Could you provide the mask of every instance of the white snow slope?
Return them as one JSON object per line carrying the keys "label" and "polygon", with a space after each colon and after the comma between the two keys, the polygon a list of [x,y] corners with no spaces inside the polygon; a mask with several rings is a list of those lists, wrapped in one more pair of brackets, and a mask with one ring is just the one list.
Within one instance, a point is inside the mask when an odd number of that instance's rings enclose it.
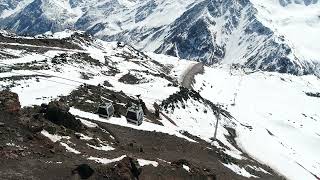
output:
{"label": "white snow slope", "polygon": [[238,142],[242,149],[261,162],[265,163],[289,179],[296,180],[304,179],[309,180],[315,179],[320,176],[320,156],[318,155],[320,151],[320,98],[307,96],[304,92],[320,92],[320,80],[314,76],[304,76],[300,77],[282,74],[262,72],[249,73],[249,70],[243,69],[233,69],[227,66],[219,66],[211,68],[207,67],[204,74],[196,77],[195,89],[201,91],[201,95],[215,103],[219,103],[225,106],[238,121],[244,124],[252,126],[252,130],[244,128],[237,128]]}
{"label": "white snow slope", "polygon": [[255,8],[259,11],[257,17],[268,27],[272,29],[275,33],[281,36],[284,36],[288,44],[292,47],[297,58],[314,61],[319,61],[320,57],[320,47],[318,43],[320,40],[320,1],[314,4],[306,5],[303,2],[295,1],[299,3],[292,3],[285,5],[281,5],[279,0],[251,0]]}

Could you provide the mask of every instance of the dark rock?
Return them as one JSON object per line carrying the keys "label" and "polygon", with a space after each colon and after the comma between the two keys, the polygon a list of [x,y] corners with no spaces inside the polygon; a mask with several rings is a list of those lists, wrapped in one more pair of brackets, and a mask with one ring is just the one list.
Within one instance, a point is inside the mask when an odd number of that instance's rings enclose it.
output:
{"label": "dark rock", "polygon": [[46,108],[45,118],[54,123],[58,125],[61,125],[69,129],[76,131],[80,131],[84,128],[80,120],[76,119],[72,114],[68,112],[69,110],[69,106],[62,102],[58,101],[53,101],[49,103],[47,109]]}
{"label": "dark rock", "polygon": [[81,139],[82,135],[81,137],[81,134],[75,134],[75,136],[77,139]]}
{"label": "dark rock", "polygon": [[40,113],[45,113],[48,108],[48,105],[46,104],[41,104],[41,108]]}
{"label": "dark rock", "polygon": [[28,140],[33,140],[34,138],[35,137],[31,134],[28,134],[27,137]]}
{"label": "dark rock", "polygon": [[139,84],[139,83],[141,79],[140,79],[133,75],[129,73],[127,74],[126,74],[119,79],[119,83],[120,82],[127,84]]}
{"label": "dark rock", "polygon": [[320,93],[318,93],[306,92],[305,94],[308,96],[313,97],[320,98]]}
{"label": "dark rock", "polygon": [[118,180],[135,180],[139,179],[139,177],[142,171],[142,169],[139,164],[137,160],[129,157],[126,157],[120,161],[115,165],[110,166],[106,167],[104,166],[99,169],[99,176],[101,176],[107,179]]}
{"label": "dark rock", "polygon": [[75,169],[72,171],[72,174],[80,174],[78,175],[82,178],[80,179],[87,179],[91,177],[94,173],[94,171],[89,165],[85,164],[82,164],[80,165]]}
{"label": "dark rock", "polygon": [[136,159],[128,158],[130,159],[131,169],[132,174],[138,179],[138,178],[142,171],[142,169],[139,164],[137,160]]}
{"label": "dark rock", "polygon": [[125,43],[121,42],[117,42],[117,47],[123,48],[124,46],[125,48]]}
{"label": "dark rock", "polygon": [[144,151],[142,147],[140,147],[139,150],[140,153],[144,153]]}
{"label": "dark rock", "polygon": [[89,144],[94,146],[98,146],[99,147],[100,146],[100,142],[96,139],[92,139],[88,141]]}
{"label": "dark rock", "polygon": [[174,166],[182,167],[184,165],[188,165],[189,167],[189,162],[188,161],[184,159],[179,159],[181,160],[174,161],[170,164],[172,165],[176,165]]}
{"label": "dark rock", "polygon": [[6,90],[4,91],[0,91],[0,110],[4,111],[5,112],[12,113],[16,113],[20,111],[21,107],[19,100],[19,98],[17,94]]}
{"label": "dark rock", "polygon": [[56,127],[52,126],[46,126],[48,127],[43,128],[51,134],[56,134],[57,130]]}
{"label": "dark rock", "polygon": [[49,103],[47,108],[49,111],[53,110],[57,110],[62,113],[66,113],[69,112],[70,109],[68,105],[60,101],[53,101]]}
{"label": "dark rock", "polygon": [[104,81],[103,85],[107,87],[112,87],[114,86],[107,81]]}

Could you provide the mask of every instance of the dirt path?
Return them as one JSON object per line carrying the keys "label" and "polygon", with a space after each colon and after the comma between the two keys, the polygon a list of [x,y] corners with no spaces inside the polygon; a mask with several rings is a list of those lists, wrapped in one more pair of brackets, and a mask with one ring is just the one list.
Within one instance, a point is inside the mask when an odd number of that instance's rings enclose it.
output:
{"label": "dirt path", "polygon": [[202,74],[204,71],[204,64],[202,63],[198,63],[194,65],[193,66],[188,72],[185,73],[185,74],[182,81],[181,85],[186,88],[191,89],[193,89],[192,84],[193,86],[194,80],[195,75],[200,74]]}

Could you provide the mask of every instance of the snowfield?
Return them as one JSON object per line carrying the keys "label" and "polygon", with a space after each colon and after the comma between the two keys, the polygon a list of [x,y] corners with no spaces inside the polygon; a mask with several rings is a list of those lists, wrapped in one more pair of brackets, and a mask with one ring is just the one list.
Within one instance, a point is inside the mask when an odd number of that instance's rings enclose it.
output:
{"label": "snowfield", "polygon": [[320,2],[314,0],[315,4],[306,5],[302,2],[294,1],[298,3],[290,3],[284,6],[280,2],[282,1],[276,0],[251,0],[254,5],[258,10],[258,17],[267,27],[271,28],[274,32],[280,36],[284,36],[288,44],[293,47],[294,53],[298,58],[311,61],[320,61],[320,47],[317,43],[320,39],[320,20],[319,16],[320,12]]}
{"label": "snowfield", "polygon": [[262,72],[250,73],[248,69],[233,69],[227,66],[219,66],[212,68],[207,67],[205,73],[196,77],[195,89],[200,91],[201,95],[213,102],[223,104],[239,122],[252,126],[252,131],[245,128],[237,128],[237,141],[243,150],[260,161],[267,164],[283,175],[292,180],[311,179],[315,179],[320,176],[320,158],[317,153],[320,152],[320,98],[307,96],[305,92],[320,92],[320,82],[318,78],[314,76],[294,76],[283,74]]}

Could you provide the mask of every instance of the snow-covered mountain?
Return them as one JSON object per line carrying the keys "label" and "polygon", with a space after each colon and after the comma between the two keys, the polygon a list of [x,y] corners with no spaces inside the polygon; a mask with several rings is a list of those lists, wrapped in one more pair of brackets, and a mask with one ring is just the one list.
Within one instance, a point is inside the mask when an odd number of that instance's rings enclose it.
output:
{"label": "snow-covered mountain", "polygon": [[113,41],[124,41],[141,50],[150,51],[171,55],[181,58],[206,62],[208,64],[219,62],[226,64],[238,63],[254,69],[259,69],[300,75],[305,74],[319,74],[320,50],[316,43],[320,40],[319,34],[320,28],[319,8],[320,4],[317,0],[272,0],[268,1],[252,0],[227,0],[223,1],[217,0],[187,0],[183,1],[171,0],[137,0],[133,1],[125,0],[72,0],[68,1],[60,0],[56,1],[48,0],[23,0],[19,1],[2,1],[3,8],[0,10],[1,28],[13,31],[19,34],[38,34],[50,31],[56,32],[67,28],[86,31],[104,40]]}
{"label": "snow-covered mountain", "polygon": [[[183,81],[185,72],[189,71],[197,62],[189,61],[167,56],[141,52],[130,46],[120,43],[109,43],[89,37],[81,33],[66,32],[41,35],[36,38],[20,37],[1,31],[0,40],[0,91],[1,95],[0,104],[0,123],[6,127],[16,122],[12,128],[20,135],[1,138],[1,145],[6,146],[1,151],[1,158],[4,153],[18,147],[23,147],[24,155],[17,154],[13,151],[15,161],[26,156],[28,162],[37,159],[31,166],[22,166],[24,178],[34,177],[41,177],[42,173],[24,173],[30,168],[36,166],[49,166],[45,171],[56,170],[53,162],[57,162],[64,171],[69,168],[69,164],[83,163],[87,162],[94,167],[100,164],[107,164],[117,163],[127,156],[138,158],[140,166],[152,165],[143,169],[144,173],[139,179],[150,179],[162,172],[166,172],[161,180],[171,177],[179,177],[183,179],[192,179],[203,176],[242,180],[258,176],[264,179],[281,179],[279,175],[265,165],[261,164],[245,154],[235,145],[234,128],[238,125],[226,110],[220,109],[223,115],[219,126],[218,141],[212,142],[215,114],[219,108],[213,103],[203,98],[195,91],[179,87]],[[75,127],[66,118],[60,121],[68,122],[68,126],[63,124],[54,125],[41,115],[44,110],[38,110],[44,107],[43,103],[48,103],[58,99],[71,107],[68,116],[74,115],[79,122],[76,127],[86,126],[85,131]],[[141,94],[145,116],[143,124],[139,126],[128,124],[124,116],[126,112],[126,104],[136,102],[137,94]],[[7,92],[1,90],[9,90],[18,94],[23,109],[8,121],[3,110],[7,102],[1,97]],[[46,146],[40,157],[31,149],[41,149],[42,145],[26,143],[17,138],[27,138],[23,135],[29,128],[36,126],[36,132],[29,132],[40,139],[47,138],[52,144]],[[99,105],[111,101],[115,108],[115,116],[109,119],[99,117],[96,112]],[[18,175],[7,173],[11,171],[11,166],[0,167],[3,176],[9,178],[16,179]],[[160,116],[155,115],[155,102],[162,109]],[[55,174],[54,178],[71,179],[65,177],[63,173]],[[176,168],[174,161],[180,158],[184,160]],[[15,172],[21,172],[16,168],[22,161],[14,162]],[[21,130],[17,128],[19,123],[27,125]],[[58,146],[59,151],[45,148]],[[69,159],[61,158],[60,153]],[[38,129],[37,122],[42,124]],[[203,173],[197,175],[198,170]],[[7,162],[6,155],[3,160]],[[182,114],[186,119],[181,119]],[[186,146],[190,146],[186,152]]]}
{"label": "snow-covered mountain", "polygon": [[[129,144],[117,144],[116,140],[105,143],[97,139],[99,146],[93,146],[97,150],[108,151],[108,158],[98,152],[92,152],[92,144],[78,142],[73,134],[54,134],[41,130],[42,135],[63,146],[65,151],[77,154],[72,158],[108,164],[123,158],[120,154],[132,154],[138,158],[149,159],[149,163],[157,169],[158,164],[170,169],[177,156],[189,160],[178,167],[186,174],[196,175],[196,170],[207,168],[213,170],[217,176],[224,174],[226,179],[246,179],[250,178],[275,179],[287,178],[293,180],[317,180],[320,176],[320,160],[318,155],[320,144],[320,116],[318,108],[320,104],[320,22],[320,1],[316,0],[140,0],[0,0],[0,28],[5,30],[0,32],[0,91],[7,89],[18,94],[24,112],[32,113],[26,118],[37,117],[39,105],[56,100],[62,101],[72,108],[68,111],[89,128],[87,135],[96,136],[96,128],[108,131],[103,128],[106,123],[119,134],[137,135],[145,146],[144,152],[134,150],[128,139],[135,138],[126,136],[121,140]],[[140,126],[128,125],[123,115],[129,102],[135,102],[139,93],[144,104],[145,122]],[[95,114],[98,105],[105,101],[112,101],[117,109],[117,116],[107,120]],[[218,126],[217,141],[213,141],[216,116],[220,111],[222,116]],[[5,142],[8,147],[24,147],[19,140]],[[153,145],[154,138],[166,135],[161,145]],[[162,109],[159,117],[155,116],[157,108]],[[196,148],[187,152],[185,146]],[[204,62],[207,66],[203,66],[195,61]],[[23,37],[24,33],[34,37]],[[144,141],[152,136],[150,142]],[[22,120],[27,117],[15,117]],[[0,128],[2,124],[0,115]]]}
{"label": "snow-covered mountain", "polygon": [[[187,158],[187,162],[180,168],[191,178],[195,173],[196,167],[206,167],[206,172],[212,169],[217,177],[229,179],[246,179],[250,178],[279,179],[283,176],[291,180],[317,180],[320,176],[320,160],[318,155],[320,144],[320,116],[318,108],[320,104],[320,79],[313,75],[297,76],[273,72],[255,71],[244,66],[219,64],[199,70],[196,62],[153,53],[144,53],[122,43],[110,43],[87,36],[83,34],[65,31],[60,33],[40,35],[36,38],[20,37],[4,32],[0,36],[0,90],[8,89],[18,94],[21,104],[29,113],[35,111],[37,113],[26,117],[39,117],[38,106],[33,110],[31,106],[38,105],[59,99],[71,106],[70,113],[76,116],[88,129],[84,138],[99,136],[96,127],[117,133],[117,138],[120,142],[98,140],[98,146],[78,141],[70,131],[61,135],[40,130],[43,136],[47,137],[73,155],[73,160],[61,161],[59,166],[63,167],[72,162],[87,161],[108,164],[119,161],[123,158],[122,154],[131,154],[152,164],[156,170],[145,169],[148,173],[157,174],[172,164],[177,157]],[[128,124],[124,116],[127,102],[135,102],[139,93],[144,104],[145,112],[144,123],[140,126]],[[117,110],[117,116],[110,119],[101,118],[96,113],[97,106],[104,101],[112,101]],[[143,152],[134,150],[135,144],[121,144],[131,138],[137,143],[144,144]],[[217,141],[213,141],[216,116],[220,111],[221,117],[218,126]],[[6,146],[14,147],[23,146],[22,142],[9,138]],[[156,104],[161,107],[160,117],[155,116]],[[201,164],[190,168],[196,162]],[[23,122],[29,122],[22,117]],[[180,86],[189,86],[189,89]],[[102,154],[99,151],[108,151]],[[99,150],[93,152],[92,148]]]}

